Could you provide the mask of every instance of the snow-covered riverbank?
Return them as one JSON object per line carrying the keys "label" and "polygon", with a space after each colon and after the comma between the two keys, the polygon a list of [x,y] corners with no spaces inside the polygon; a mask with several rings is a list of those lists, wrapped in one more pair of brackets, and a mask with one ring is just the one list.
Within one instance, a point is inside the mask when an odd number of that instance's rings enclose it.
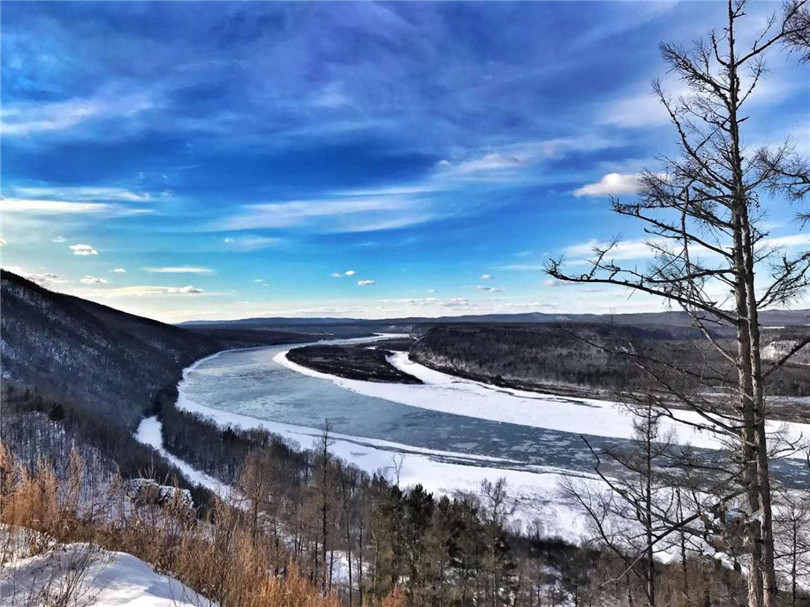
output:
{"label": "snow-covered riverbank", "polygon": [[175,456],[165,449],[163,442],[161,424],[157,417],[153,416],[142,420],[135,434],[135,438],[138,442],[152,447],[183,473],[189,480],[210,490],[224,498],[228,497],[231,488],[222,482],[195,468],[183,460]]}
{"label": "snow-covered riverbank", "polygon": [[[292,362],[286,357],[287,351],[274,355],[274,361],[298,373],[329,380],[342,388],[364,395],[419,408],[486,420],[588,435],[620,439],[631,439],[633,432],[633,415],[624,407],[616,403],[602,400],[564,397],[495,386],[437,371],[410,360],[406,352],[396,352],[388,359],[394,367],[421,380],[421,385],[370,382],[343,378],[315,371]],[[726,446],[715,434],[695,428],[692,424],[705,422],[698,413],[687,411],[675,411],[675,420],[667,419],[661,420],[662,434],[671,434],[678,443],[706,449],[717,449]],[[774,434],[785,429],[793,443],[810,436],[810,424],[771,422],[767,428]],[[796,453],[796,457],[803,458],[803,453]]]}

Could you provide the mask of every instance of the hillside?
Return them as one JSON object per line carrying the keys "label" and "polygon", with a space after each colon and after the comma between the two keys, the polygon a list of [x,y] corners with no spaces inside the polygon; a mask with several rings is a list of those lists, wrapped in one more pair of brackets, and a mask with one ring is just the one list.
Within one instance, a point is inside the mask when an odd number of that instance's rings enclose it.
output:
{"label": "hillside", "polygon": [[175,380],[184,368],[199,358],[221,349],[218,342],[206,336],[121,312],[79,298],[52,292],[10,272],[2,272],[2,302],[2,345],[0,349],[3,382],[36,391],[41,397],[62,401],[105,418],[108,423],[134,428],[138,421],[148,410],[156,391]]}
{"label": "hillside", "polygon": [[138,421],[151,409],[157,391],[178,381],[183,369],[199,358],[226,348],[311,340],[308,334],[278,331],[193,331],[121,312],[108,307],[75,297],[50,291],[13,273],[2,271],[0,335],[0,359],[4,387],[30,391],[46,399],[61,402],[103,419],[105,423],[134,430]]}

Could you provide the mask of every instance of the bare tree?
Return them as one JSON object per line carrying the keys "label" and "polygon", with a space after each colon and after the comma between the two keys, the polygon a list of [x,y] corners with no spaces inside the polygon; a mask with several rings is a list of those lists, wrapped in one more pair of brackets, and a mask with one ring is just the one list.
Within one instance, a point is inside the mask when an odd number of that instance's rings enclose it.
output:
{"label": "bare tree", "polygon": [[799,596],[799,580],[810,573],[810,535],[808,531],[810,527],[810,503],[806,495],[802,495],[795,491],[784,490],[780,496],[779,507],[775,514],[775,527],[778,540],[776,547],[777,570],[783,575],[789,587],[790,607],[796,607]]}
{"label": "bare tree", "polygon": [[[684,527],[685,523],[674,522],[677,513],[674,495],[661,481],[659,468],[665,467],[661,460],[670,458],[671,444],[660,433],[659,423],[662,416],[650,402],[646,408],[635,410],[634,433],[633,439],[628,446],[610,448],[600,455],[584,438],[596,460],[595,471],[602,485],[596,485],[590,482],[564,481],[561,488],[562,497],[585,515],[598,542],[624,563],[625,571],[616,581],[628,573],[635,575],[643,584],[646,606],[653,607],[657,604],[655,555],[673,544],[676,538],[671,531]],[[604,458],[621,466],[622,472],[614,478],[603,471]]]}
{"label": "bare tree", "polygon": [[331,436],[331,422],[326,419],[315,450],[317,470],[316,482],[318,499],[317,514],[320,531],[321,561],[323,572],[321,580],[321,589],[324,594],[331,589],[332,579],[332,568],[333,562],[330,557],[327,565],[327,554],[332,555],[331,539],[333,534],[335,491],[332,465],[333,467],[332,456],[329,449],[333,442]]}
{"label": "bare tree", "polygon": [[[612,200],[613,211],[642,222],[654,260],[647,268],[625,267],[615,261],[618,240],[595,248],[589,270],[581,274],[568,273],[561,258],[549,261],[546,271],[557,280],[614,285],[657,296],[687,312],[699,330],[736,373],[732,403],[679,390],[660,375],[660,368],[637,360],[668,394],[658,402],[671,413],[673,404],[698,413],[701,428],[735,438],[747,499],[747,528],[751,560],[748,601],[752,607],[773,605],[777,589],[774,562],[773,520],[764,386],[769,375],[806,344],[802,344],[766,370],[761,359],[758,310],[792,301],[810,284],[810,251],[791,256],[768,243],[762,219],[765,194],[787,194],[794,202],[808,194],[809,164],[795,155],[790,143],[756,149],[746,148],[743,132],[747,118],[747,103],[766,71],[765,54],[780,44],[799,44],[808,37],[805,0],[788,2],[780,16],[773,15],[761,32],[747,46],[738,40],[738,24],[745,16],[746,0],[728,0],[725,27],[688,47],[677,44],[661,44],[663,57],[690,92],[673,99],[657,81],[653,88],[676,129],[679,156],[661,158],[665,171],[643,173],[638,198],[631,203]],[[733,350],[717,342],[713,329],[722,326],[733,327],[736,337]],[[756,280],[764,267],[771,267],[767,284],[758,284]],[[711,368],[705,371],[726,382],[728,373]]]}

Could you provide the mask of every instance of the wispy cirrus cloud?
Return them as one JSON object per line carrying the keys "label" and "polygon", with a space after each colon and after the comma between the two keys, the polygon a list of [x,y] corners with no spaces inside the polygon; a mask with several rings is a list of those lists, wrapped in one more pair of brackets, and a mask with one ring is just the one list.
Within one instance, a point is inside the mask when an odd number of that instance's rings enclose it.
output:
{"label": "wispy cirrus cloud", "polygon": [[401,228],[425,222],[433,215],[422,202],[406,196],[391,195],[382,197],[349,196],[326,199],[306,200],[244,205],[238,214],[221,219],[206,227],[209,231],[235,231],[239,230],[297,228],[318,233],[344,233],[374,231]]}
{"label": "wispy cirrus cloud", "polygon": [[[662,238],[651,238],[649,239],[632,239],[618,240],[613,243],[594,239],[566,247],[563,251],[565,257],[573,258],[573,263],[582,262],[593,257],[595,248],[604,249],[610,246],[610,251],[606,257],[615,261],[649,259],[654,257],[660,252],[661,248],[665,248],[672,242]],[[803,247],[810,247],[810,232],[762,238],[758,246],[759,250],[764,251],[769,249],[788,250]],[[691,253],[706,258],[719,255],[714,251],[702,246],[692,246]],[[730,247],[730,243],[724,246]]]}
{"label": "wispy cirrus cloud", "polygon": [[370,286],[375,284],[377,282],[374,280],[368,279],[364,279],[362,280],[358,280],[357,283],[358,286]]}
{"label": "wispy cirrus cloud", "polygon": [[500,146],[476,153],[468,153],[456,159],[442,159],[436,166],[438,170],[437,179],[449,177],[503,181],[523,180],[527,171],[545,161],[558,160],[573,154],[583,152],[593,152],[616,147],[622,143],[618,136],[607,136],[589,132],[569,136],[525,141]]}
{"label": "wispy cirrus cloud", "polygon": [[612,260],[629,260],[653,257],[655,253],[654,249],[650,246],[651,240],[639,239],[618,240],[613,243],[600,241],[596,239],[591,239],[587,241],[566,247],[563,251],[565,256],[581,261],[589,259],[593,256],[595,249],[604,249],[613,244],[607,257]]}
{"label": "wispy cirrus cloud", "polygon": [[191,274],[212,274],[213,270],[207,267],[195,266],[164,266],[160,267],[145,267],[144,270],[151,273],[157,273],[180,274],[186,273]]}
{"label": "wispy cirrus cloud", "polygon": [[151,200],[151,195],[147,192],[137,192],[126,188],[116,187],[70,186],[17,186],[12,188],[16,197],[26,199],[81,201],[96,201],[147,202]]}
{"label": "wispy cirrus cloud", "polygon": [[513,170],[524,166],[524,162],[515,156],[507,155],[499,153],[491,153],[481,157],[468,160],[455,164],[448,160],[443,160],[438,163],[438,168],[450,170],[460,175],[465,175],[484,172]]}
{"label": "wispy cirrus cloud", "polygon": [[111,298],[168,296],[172,295],[183,296],[204,294],[205,291],[192,285],[182,286],[162,286],[138,285],[125,287],[109,289],[97,293],[98,296]]}
{"label": "wispy cirrus cloud", "polygon": [[79,282],[83,284],[106,284],[108,281],[105,279],[98,277],[89,275],[85,275],[85,276],[81,278]]}
{"label": "wispy cirrus cloud", "polygon": [[545,269],[545,265],[539,264],[505,264],[497,267],[500,269],[508,271],[542,271]]}
{"label": "wispy cirrus cloud", "polygon": [[230,237],[226,237],[223,241],[228,249],[239,252],[248,252],[261,250],[277,246],[283,242],[283,238],[266,236],[246,235],[248,236]]}
{"label": "wispy cirrus cloud", "polygon": [[9,198],[3,198],[0,202],[0,208],[5,213],[40,215],[87,214],[107,214],[115,211],[116,207],[110,204],[102,203],[28,199]]}
{"label": "wispy cirrus cloud", "polygon": [[142,92],[127,93],[116,90],[104,90],[93,96],[54,102],[22,102],[10,105],[4,108],[0,130],[5,137],[23,137],[40,133],[64,131],[72,129],[88,121],[109,118],[129,117],[155,106],[150,96]]}
{"label": "wispy cirrus cloud", "polygon": [[0,211],[15,216],[72,216],[121,217],[127,216],[150,214],[151,209],[132,208],[116,203],[36,199],[2,198],[0,202]]}
{"label": "wispy cirrus cloud", "polygon": [[503,289],[499,287],[495,287],[482,285],[477,285],[475,288],[480,291],[488,292],[490,293],[503,292]]}
{"label": "wispy cirrus cloud", "polygon": [[[670,124],[671,117],[657,95],[646,81],[642,86],[637,86],[635,90],[604,105],[598,123],[627,128],[655,127]],[[794,85],[792,82],[778,78],[760,79],[747,101],[747,105],[766,105],[780,101],[790,92]],[[662,81],[662,89],[667,98],[677,107],[680,99],[689,99],[693,92],[683,83],[672,78],[667,78]],[[746,91],[752,83],[748,75],[741,75],[741,88]]]}
{"label": "wispy cirrus cloud", "polygon": [[795,247],[810,246],[810,233],[800,233],[796,234],[781,236],[769,237],[762,240],[761,244],[766,247],[791,249]]}

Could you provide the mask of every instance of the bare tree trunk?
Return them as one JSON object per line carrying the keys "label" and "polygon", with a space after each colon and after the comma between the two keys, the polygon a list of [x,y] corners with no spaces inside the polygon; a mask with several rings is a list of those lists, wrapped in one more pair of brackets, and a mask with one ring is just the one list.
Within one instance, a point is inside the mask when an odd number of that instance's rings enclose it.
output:
{"label": "bare tree trunk", "polygon": [[757,479],[760,496],[759,504],[762,552],[764,607],[773,607],[778,590],[776,581],[775,568],[772,503],[770,481],[766,426],[766,415],[760,347],[760,332],[754,280],[754,256],[749,224],[746,220],[744,234],[746,273],[747,315],[750,336],[752,397],[755,410],[755,435],[757,443]]}
{"label": "bare tree trunk", "polygon": [[[755,398],[754,365],[752,353],[759,350],[759,335],[753,333],[756,321],[756,302],[753,290],[753,253],[750,233],[747,196],[745,190],[738,115],[740,87],[735,44],[735,10],[732,0],[728,0],[728,45],[729,131],[731,143],[730,158],[733,188],[733,238],[738,341],[740,402],[744,424],[743,445],[750,517],[761,509],[762,482],[768,482],[768,466],[765,434],[760,431],[760,425],[764,430],[764,417],[759,417]],[[766,606],[764,592],[767,580],[773,579],[773,545],[769,527],[764,526],[765,519],[749,521],[748,526],[751,545],[751,565],[748,578],[748,601],[750,607]],[[763,531],[770,539],[770,569],[763,559]]]}
{"label": "bare tree trunk", "polygon": [[[739,399],[738,406],[743,425],[741,432],[743,463],[745,470],[744,480],[748,505],[748,511],[751,515],[758,510],[760,499],[755,409],[753,401],[753,388],[751,362],[751,344],[750,327],[746,320],[748,312],[747,296],[744,278],[744,266],[740,212],[738,207],[734,214],[734,263],[736,275],[735,286],[735,300],[738,318],[737,325],[737,354]],[[760,607],[763,603],[763,584],[761,528],[758,520],[748,521],[747,528],[751,562],[748,578],[748,607]]]}
{"label": "bare tree trunk", "polygon": [[645,458],[644,499],[645,511],[643,517],[646,541],[645,551],[646,569],[646,587],[647,599],[649,607],[655,607],[656,603],[655,594],[655,571],[652,511],[653,513],[652,481],[653,465],[652,442],[655,438],[654,433],[654,425],[652,407],[646,411],[644,454]]}

